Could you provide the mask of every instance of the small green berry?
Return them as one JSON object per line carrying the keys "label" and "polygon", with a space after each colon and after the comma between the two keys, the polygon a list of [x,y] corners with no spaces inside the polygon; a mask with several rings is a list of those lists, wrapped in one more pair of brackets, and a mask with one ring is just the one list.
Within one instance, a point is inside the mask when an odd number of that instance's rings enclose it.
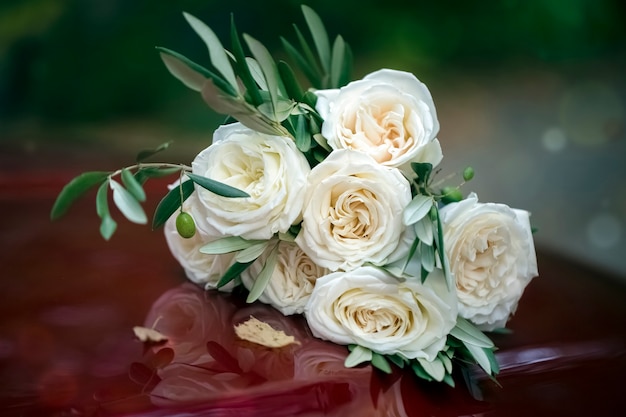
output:
{"label": "small green berry", "polygon": [[469,166],[465,168],[463,172],[463,178],[466,182],[471,180],[474,176],[474,169],[470,166]]}
{"label": "small green berry", "polygon": [[464,198],[461,192],[458,187],[444,187],[442,190],[442,201],[446,204],[447,204],[460,201]]}
{"label": "small green berry", "polygon": [[181,237],[186,238],[190,238],[194,236],[196,231],[195,223],[193,217],[189,213],[181,211],[178,215],[176,219],[176,227],[177,231]]}

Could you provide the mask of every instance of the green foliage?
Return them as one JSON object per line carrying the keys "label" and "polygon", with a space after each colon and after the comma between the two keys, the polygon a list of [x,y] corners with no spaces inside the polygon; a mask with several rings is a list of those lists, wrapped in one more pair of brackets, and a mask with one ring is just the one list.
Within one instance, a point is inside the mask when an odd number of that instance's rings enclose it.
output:
{"label": "green foliage", "polygon": [[203,188],[217,195],[229,198],[241,198],[250,197],[249,194],[236,188],[211,179],[209,178],[190,173],[185,174],[195,183],[199,185]]}
{"label": "green foliage", "polygon": [[67,212],[74,202],[87,193],[92,188],[103,183],[107,179],[110,174],[109,172],[93,171],[95,172],[86,172],[72,179],[62,190],[58,196],[52,208],[50,216],[52,221],[60,218]]}
{"label": "green foliage", "polygon": [[183,203],[195,190],[193,181],[189,180],[183,182],[178,186],[169,191],[161,200],[157,206],[153,217],[152,226],[153,230],[163,226],[168,219],[181,207]]}

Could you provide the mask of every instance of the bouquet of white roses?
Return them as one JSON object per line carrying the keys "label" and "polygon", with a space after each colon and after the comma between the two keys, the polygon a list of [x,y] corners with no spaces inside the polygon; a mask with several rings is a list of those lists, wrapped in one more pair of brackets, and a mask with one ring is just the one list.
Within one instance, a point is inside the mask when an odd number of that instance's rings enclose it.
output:
{"label": "bouquet of white roses", "polygon": [[281,39],[288,55],[311,85],[305,90],[288,62],[276,62],[261,43],[247,35],[240,36],[231,20],[231,50],[226,50],[212,30],[194,16],[183,16],[208,47],[211,65],[208,69],[173,51],[158,47],[167,69],[187,86],[199,92],[212,109],[229,117],[214,133],[212,144],[198,154],[190,166],[144,161],[169,145],[139,154],[136,164],[113,172],[87,172],[75,178],[62,190],[52,210],[52,219],[60,217],[79,196],[97,186],[96,204],[102,236],[107,240],[117,228],[108,208],[109,189],[116,207],[132,222],[147,223],[147,217],[140,203],[146,199],[143,184],[149,179],[173,174],[179,177],[157,207],[152,223],[153,228],[164,226],[168,246],[191,280],[208,288],[226,291],[242,284],[248,291],[248,303],[258,300],[271,305],[284,314],[304,314],[314,336],[350,347],[345,363],[349,367],[367,362],[387,373],[394,366],[410,368],[419,377],[453,384],[453,364],[477,363],[490,376],[499,372],[492,341],[481,332],[504,328],[529,281],[538,273],[528,212],[493,203],[479,203],[475,193],[463,198],[459,187],[473,177],[473,169],[465,168],[461,185],[443,187],[432,179],[443,155],[437,136],[439,124],[431,95],[426,86],[410,73],[387,69],[378,70],[360,80],[350,81],[351,51],[340,35],[331,43],[320,18],[308,6],[301,7],[311,36],[309,41],[296,25],[296,43]]}

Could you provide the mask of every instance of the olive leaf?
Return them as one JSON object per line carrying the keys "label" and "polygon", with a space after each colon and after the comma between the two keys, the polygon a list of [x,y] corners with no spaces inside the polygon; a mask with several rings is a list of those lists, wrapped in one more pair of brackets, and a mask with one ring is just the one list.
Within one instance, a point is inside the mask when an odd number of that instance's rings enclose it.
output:
{"label": "olive leaf", "polygon": [[87,193],[92,188],[106,180],[110,173],[110,172],[91,171],[93,172],[86,172],[74,178],[67,184],[64,187],[59,194],[51,210],[50,219],[55,220],[61,217],[67,212],[74,202]]}

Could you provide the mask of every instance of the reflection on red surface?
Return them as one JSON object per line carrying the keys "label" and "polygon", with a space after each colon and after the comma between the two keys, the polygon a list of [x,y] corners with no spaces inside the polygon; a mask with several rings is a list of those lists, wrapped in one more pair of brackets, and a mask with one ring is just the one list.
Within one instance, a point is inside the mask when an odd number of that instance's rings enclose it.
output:
{"label": "reflection on red surface", "polygon": [[[269,306],[257,303],[246,306],[238,296],[213,292],[206,292],[192,284],[184,284],[165,293],[155,302],[146,319],[145,326],[153,327],[170,339],[164,344],[149,348],[142,362],[131,364],[129,376],[141,387],[141,392],[148,396],[153,405],[173,411],[182,409],[192,412],[226,410],[235,415],[271,415],[275,416],[312,415],[401,416],[432,415],[436,408],[431,395],[422,394],[416,380],[409,372],[399,372],[388,376],[372,370],[371,366],[348,369],[343,364],[347,354],[347,348],[313,338],[302,317],[285,316]],[[299,342],[276,350],[238,339],[233,326],[247,320],[251,315],[294,337]],[[465,390],[450,390],[439,386],[435,396],[437,404],[443,400],[456,416],[461,409],[465,415],[486,408],[485,404],[472,399]],[[104,409],[135,397],[121,395],[99,404]],[[153,410],[150,415],[160,415],[169,411]],[[415,411],[408,415],[407,408]]]}

